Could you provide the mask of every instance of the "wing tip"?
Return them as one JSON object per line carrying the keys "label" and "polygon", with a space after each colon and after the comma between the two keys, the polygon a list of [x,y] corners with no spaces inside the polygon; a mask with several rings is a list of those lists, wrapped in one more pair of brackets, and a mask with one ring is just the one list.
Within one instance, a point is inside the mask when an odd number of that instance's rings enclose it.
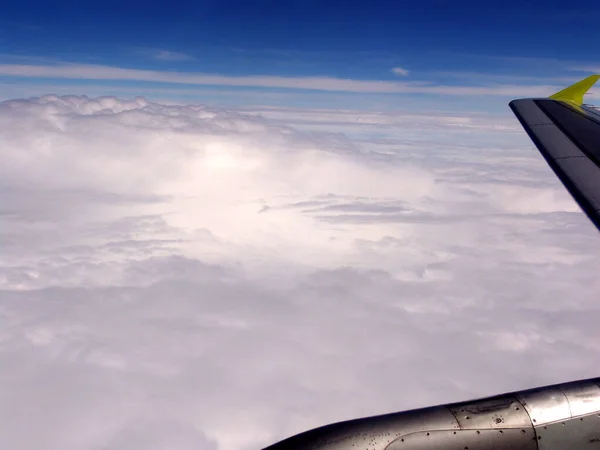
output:
{"label": "wing tip", "polygon": [[579,106],[583,105],[583,97],[594,85],[600,78],[600,74],[595,74],[589,76],[570,86],[550,96],[551,99],[564,101]]}

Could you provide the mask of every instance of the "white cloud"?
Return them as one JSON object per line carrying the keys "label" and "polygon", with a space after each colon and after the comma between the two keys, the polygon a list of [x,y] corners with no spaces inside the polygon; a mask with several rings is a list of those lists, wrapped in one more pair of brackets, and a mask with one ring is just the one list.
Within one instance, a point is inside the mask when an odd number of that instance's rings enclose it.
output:
{"label": "white cloud", "polygon": [[300,430],[333,421],[596,375],[600,353],[597,298],[600,242],[595,232],[518,127],[489,116],[427,113],[404,115],[336,111],[262,110],[260,116],[201,106],[166,106],[143,99],[49,97],[0,103],[0,242],[0,422],[0,447],[27,450],[50,446],[64,449],[255,449]]}
{"label": "white cloud", "polygon": [[232,86],[254,88],[269,88],[374,93],[422,93],[446,95],[492,95],[516,97],[523,96],[547,96],[558,90],[561,86],[547,85],[538,85],[498,84],[486,86],[458,86],[436,85],[426,82],[398,82],[374,80],[362,80],[327,77],[241,76],[232,76],[187,72],[171,72],[131,69],[108,66],[84,64],[44,65],[0,64],[0,76],[89,80],[131,80],[153,82],[195,85]]}
{"label": "white cloud", "polygon": [[399,67],[394,67],[392,70],[393,73],[397,75],[403,76],[407,76],[409,73],[410,72],[406,69]]}
{"label": "white cloud", "polygon": [[407,87],[398,83],[383,81],[369,81],[323,77],[290,77],[268,76],[243,76],[239,77],[198,73],[170,72],[130,69],[108,66],[76,64],[49,66],[33,65],[0,64],[0,75],[29,77],[110,80],[133,80],[197,85],[210,85],[307,89],[341,91],[370,92],[405,92]]}

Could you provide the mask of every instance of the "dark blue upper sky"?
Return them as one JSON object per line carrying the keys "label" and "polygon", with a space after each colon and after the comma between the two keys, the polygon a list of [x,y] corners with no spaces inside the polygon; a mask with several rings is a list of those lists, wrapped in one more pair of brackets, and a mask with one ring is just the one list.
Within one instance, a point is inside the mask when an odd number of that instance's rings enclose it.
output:
{"label": "dark blue upper sky", "polygon": [[[493,83],[534,84],[536,80],[516,77],[552,77],[560,85],[561,78],[578,77],[585,74],[572,72],[573,68],[594,66],[599,59],[595,50],[600,33],[600,4],[589,1],[538,1],[466,2],[425,0],[408,2],[399,0],[341,1],[322,0],[250,1],[216,0],[153,2],[134,0],[92,2],[76,0],[38,1],[9,1],[0,8],[0,63],[37,65],[67,63],[90,64],[131,69],[203,73],[231,76],[261,75],[291,77],[320,76],[360,80],[387,80],[471,86]],[[402,76],[392,73],[394,66],[407,70]],[[19,77],[1,73],[12,84]],[[489,78],[477,78],[479,72]]]}

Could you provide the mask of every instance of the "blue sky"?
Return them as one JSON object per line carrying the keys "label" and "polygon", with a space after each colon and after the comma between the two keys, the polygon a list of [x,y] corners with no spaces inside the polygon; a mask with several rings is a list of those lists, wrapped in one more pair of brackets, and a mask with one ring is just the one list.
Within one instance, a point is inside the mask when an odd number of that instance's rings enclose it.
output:
{"label": "blue sky", "polygon": [[[158,3],[131,1],[84,2],[59,0],[55,1],[11,1],[3,6],[0,22],[0,76],[5,85],[0,94],[4,98],[50,91],[97,94],[140,95],[178,100],[199,98],[216,103],[265,103],[297,106],[391,108],[399,104],[410,106],[419,104],[434,108],[470,108],[498,110],[509,98],[530,95],[544,95],[594,71],[600,63],[591,49],[599,36],[600,6],[593,2],[511,1],[475,4],[425,0],[415,3],[385,0],[347,2],[335,1],[175,1]],[[380,86],[336,83],[338,79],[361,81],[381,81],[393,84]],[[226,79],[203,79],[195,75],[217,75]],[[127,76],[107,68],[129,69]],[[487,95],[494,98],[482,106],[481,97]],[[45,70],[56,66],[69,68],[65,71]],[[268,77],[248,83],[247,77]],[[177,74],[192,75],[196,78],[180,78]]]}

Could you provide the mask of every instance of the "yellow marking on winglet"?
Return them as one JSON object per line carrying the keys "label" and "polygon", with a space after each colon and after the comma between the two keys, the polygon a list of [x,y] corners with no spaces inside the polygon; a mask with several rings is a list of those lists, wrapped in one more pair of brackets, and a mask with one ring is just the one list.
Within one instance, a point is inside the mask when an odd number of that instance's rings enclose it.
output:
{"label": "yellow marking on winglet", "polygon": [[548,97],[556,100],[560,100],[568,102],[577,106],[581,106],[583,103],[583,96],[587,93],[600,77],[600,74],[592,75]]}

